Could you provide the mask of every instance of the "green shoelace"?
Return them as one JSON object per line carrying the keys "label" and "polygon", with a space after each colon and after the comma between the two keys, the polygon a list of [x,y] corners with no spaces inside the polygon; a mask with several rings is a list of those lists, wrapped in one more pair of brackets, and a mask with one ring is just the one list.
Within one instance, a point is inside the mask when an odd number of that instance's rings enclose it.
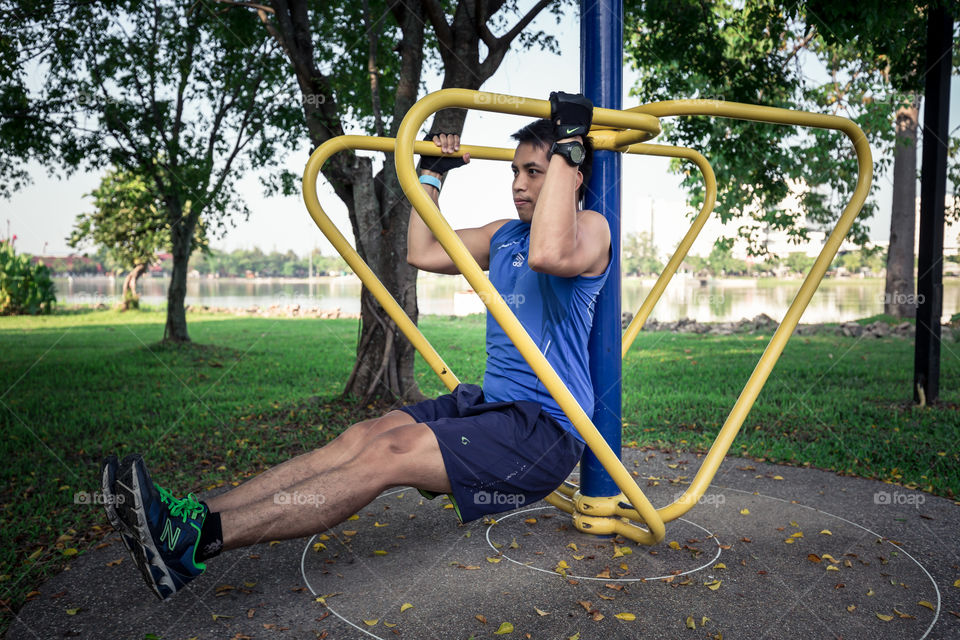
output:
{"label": "green shoelace", "polygon": [[162,502],[168,505],[172,517],[180,517],[185,524],[188,518],[194,519],[204,512],[206,508],[199,501],[196,495],[192,493],[183,498],[177,498],[167,490],[157,485],[155,485],[160,495]]}

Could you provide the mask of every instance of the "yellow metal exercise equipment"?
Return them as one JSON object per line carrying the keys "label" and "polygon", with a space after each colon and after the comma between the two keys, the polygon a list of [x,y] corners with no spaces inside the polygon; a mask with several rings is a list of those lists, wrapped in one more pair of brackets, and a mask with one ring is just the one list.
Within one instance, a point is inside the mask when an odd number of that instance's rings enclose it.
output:
{"label": "yellow metal exercise equipment", "polygon": [[[664,538],[665,523],[683,515],[702,497],[777,360],[870,190],[872,160],[867,140],[856,124],[845,118],[752,105],[696,100],[682,100],[648,104],[622,111],[595,108],[590,136],[598,149],[687,158],[696,163],[703,173],[708,192],[702,209],[624,335],[623,354],[629,347],[712,211],[717,189],[714,177],[706,158],[692,150],[643,143],[660,133],[659,117],[703,115],[839,130],[852,140],[860,169],[856,189],[801,288],[760,359],[690,486],[674,503],[656,510],[560,379],[418,182],[412,154],[440,155],[433,142],[416,142],[421,126],[431,114],[445,108],[468,108],[541,118],[550,116],[548,101],[457,89],[445,89],[424,97],[410,109],[400,126],[396,139],[341,135],[316,148],[305,169],[303,188],[306,206],[316,223],[448,388],[453,389],[459,382],[441,358],[323,211],[316,196],[316,183],[321,166],[335,152],[347,149],[394,151],[400,184],[407,196],[448,254],[518,349],[623,493],[618,496],[597,498],[580,495],[575,486],[565,482],[547,501],[572,515],[578,530],[599,534],[619,534],[638,543],[653,544]],[[513,150],[462,145],[457,155],[468,153],[479,159],[512,160]]]}

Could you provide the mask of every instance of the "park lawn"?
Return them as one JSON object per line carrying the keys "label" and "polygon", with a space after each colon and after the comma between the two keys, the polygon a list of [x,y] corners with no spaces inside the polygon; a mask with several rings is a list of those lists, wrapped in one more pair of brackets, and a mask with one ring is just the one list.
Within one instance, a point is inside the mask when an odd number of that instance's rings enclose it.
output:
{"label": "park lawn", "polygon": [[[357,320],[269,319],[190,314],[191,346],[161,347],[164,316],[161,312],[90,311],[35,318],[0,318],[0,424],[5,435],[0,444],[4,462],[0,498],[5,526],[0,529],[0,634],[8,627],[9,615],[44,578],[69,563],[70,556],[99,543],[108,526],[99,506],[84,503],[85,494],[99,491],[99,462],[106,453],[144,452],[156,480],[177,493],[202,490],[240,480],[282,460],[325,443],[352,422],[382,411],[390,406],[362,406],[336,398],[353,365]],[[960,491],[960,343],[946,343],[942,351],[941,406],[921,410],[911,407],[912,342],[900,338],[860,339],[820,335],[793,337],[735,441],[732,453],[893,481],[952,498]],[[623,363],[625,443],[704,451],[709,446],[769,339],[769,334],[718,336],[642,332]],[[480,382],[484,364],[484,318],[424,317],[420,325],[454,372],[465,382]],[[441,394],[445,388],[421,360],[416,373],[425,394]]]}

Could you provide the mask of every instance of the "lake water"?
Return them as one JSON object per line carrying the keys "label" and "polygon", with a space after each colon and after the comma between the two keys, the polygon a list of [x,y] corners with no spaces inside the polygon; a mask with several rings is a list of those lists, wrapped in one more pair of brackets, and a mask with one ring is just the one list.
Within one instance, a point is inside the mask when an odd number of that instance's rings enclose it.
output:
{"label": "lake water", "polygon": [[[661,322],[687,318],[703,322],[734,321],[764,313],[780,321],[801,284],[801,280],[777,280],[733,279],[701,281],[678,274],[667,288],[651,316]],[[277,279],[217,279],[195,278],[188,281],[186,304],[236,308],[282,306],[298,304],[303,308],[339,309],[344,313],[359,314],[360,281],[354,276],[317,278],[313,281]],[[881,279],[826,279],[819,287],[801,320],[806,323],[850,320],[881,313],[883,309],[884,284]],[[482,305],[461,276],[421,276],[418,282],[418,298],[421,314],[458,315],[483,312]],[[55,278],[58,302],[62,304],[117,304],[123,280],[105,277]],[[653,285],[653,280],[629,278],[622,282],[623,310],[635,312]],[[141,300],[145,305],[158,306],[165,304],[168,279],[144,277],[140,283]],[[949,278],[944,281],[943,317],[945,321],[960,310],[960,278]]]}

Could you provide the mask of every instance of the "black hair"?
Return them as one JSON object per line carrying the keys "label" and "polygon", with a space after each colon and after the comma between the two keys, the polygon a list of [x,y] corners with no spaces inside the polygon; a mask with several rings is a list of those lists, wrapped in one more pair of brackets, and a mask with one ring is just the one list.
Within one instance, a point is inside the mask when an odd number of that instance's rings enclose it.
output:
{"label": "black hair", "polygon": [[[545,150],[549,161],[551,155],[550,150],[552,146],[558,139],[555,132],[555,125],[548,119],[539,119],[525,126],[510,136],[519,143],[529,143],[538,148]],[[583,181],[577,193],[577,201],[582,203],[592,171],[593,151],[592,143],[589,138],[585,136],[583,142],[585,153],[584,160],[579,169],[583,176]]]}

